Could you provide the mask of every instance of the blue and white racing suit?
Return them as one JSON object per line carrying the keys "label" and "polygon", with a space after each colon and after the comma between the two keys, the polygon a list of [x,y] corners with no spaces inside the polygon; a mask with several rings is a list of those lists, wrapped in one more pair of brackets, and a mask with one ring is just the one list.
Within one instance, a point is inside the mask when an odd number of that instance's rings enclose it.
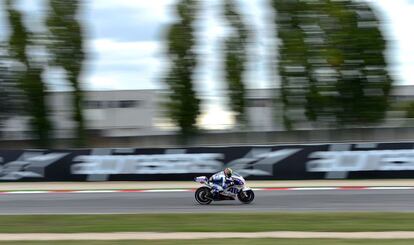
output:
{"label": "blue and white racing suit", "polygon": [[210,181],[212,184],[212,190],[213,196],[217,196],[219,192],[223,191],[226,188],[233,182],[233,179],[230,177],[229,179],[224,173],[224,171],[220,171],[222,172],[219,172],[210,177]]}

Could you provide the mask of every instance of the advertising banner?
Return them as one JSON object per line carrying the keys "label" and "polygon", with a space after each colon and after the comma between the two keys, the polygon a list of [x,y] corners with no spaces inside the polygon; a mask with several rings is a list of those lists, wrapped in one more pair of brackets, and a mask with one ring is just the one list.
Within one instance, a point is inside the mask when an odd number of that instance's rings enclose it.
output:
{"label": "advertising banner", "polygon": [[174,148],[131,149],[127,148],[117,149],[54,150],[0,150],[0,181],[106,181],[149,180],[192,180],[195,176],[204,175],[209,176],[225,167],[230,167],[235,171],[248,179],[257,180],[333,179],[400,178],[414,178],[414,143],[365,143],[363,144],[327,144],[305,145],[249,146]]}

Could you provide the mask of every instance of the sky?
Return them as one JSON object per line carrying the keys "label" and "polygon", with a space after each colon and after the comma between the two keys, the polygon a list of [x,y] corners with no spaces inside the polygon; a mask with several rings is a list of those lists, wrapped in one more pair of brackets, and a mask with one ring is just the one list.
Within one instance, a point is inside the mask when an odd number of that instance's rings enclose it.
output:
{"label": "sky", "polygon": [[414,0],[371,0],[372,4],[378,11],[380,13],[379,17],[383,20],[384,32],[383,32],[389,41],[388,43],[389,47],[388,52],[389,64],[391,68],[391,71],[394,76],[396,84],[407,85],[414,85],[414,33],[411,29],[414,22]]}
{"label": "sky", "polygon": [[[162,40],[167,27],[175,18],[175,14],[172,8],[176,0],[81,0],[84,4],[79,17],[85,23],[84,28],[88,58],[82,80],[84,89],[89,90],[159,89],[166,88],[161,79],[166,71],[167,67],[164,48]],[[200,19],[197,23],[198,29],[199,45],[198,49],[200,56],[204,58],[199,62],[195,84],[198,94],[204,98],[204,110],[214,111],[211,115],[212,119],[217,118],[218,114],[222,113],[222,118],[226,118],[223,123],[229,123],[229,115],[223,107],[225,87],[220,69],[219,45],[228,30],[223,25],[219,10],[221,0],[203,1],[203,11]],[[391,72],[397,84],[404,85],[414,85],[414,33],[410,27],[414,22],[414,0],[368,0],[377,11],[382,22],[384,36],[389,40],[387,53]],[[266,69],[269,65],[269,51],[276,46],[273,37],[272,15],[268,11],[268,0],[238,0],[245,18],[251,22],[251,28],[257,33],[249,49],[254,55],[249,64],[249,71],[246,75],[248,88],[265,88],[278,86],[277,77]],[[25,23],[34,31],[42,31],[42,24],[46,9],[46,0],[18,0],[18,7],[26,13]],[[53,90],[65,90],[69,88],[63,79],[59,70],[53,69],[48,71],[46,75],[49,81],[49,88]],[[4,14],[1,10],[0,17],[1,22],[0,29],[5,34],[2,38],[8,37]]]}
{"label": "sky", "polygon": [[[167,68],[163,43],[164,34],[168,24],[174,21],[175,15],[173,8],[175,0],[135,1],[94,0],[90,2],[85,14],[88,24],[87,28],[91,38],[89,45],[92,51],[90,69],[87,78],[87,86],[92,89],[145,89],[164,88],[162,78]],[[218,8],[221,0],[210,0],[203,3],[205,11],[201,14],[201,20],[197,22],[199,42],[198,47],[200,55],[204,58],[200,61],[196,77],[196,90],[204,96],[217,96],[224,88],[220,82],[221,78],[219,57],[217,56],[220,43],[226,32],[226,28],[221,25],[222,20]],[[266,37],[266,31],[263,25],[263,0],[241,1],[246,15],[251,17],[259,34],[257,44],[252,46],[250,51],[263,55],[264,44]],[[256,59],[251,65],[256,71],[247,75],[250,79],[255,81],[252,87],[266,87],[266,71],[263,59]],[[249,8],[253,13],[248,13]]]}
{"label": "sky", "polygon": [[[150,89],[163,87],[162,76],[166,69],[164,51],[162,42],[165,29],[174,19],[174,13],[171,8],[176,0],[159,0],[155,1],[139,0],[90,0],[86,6],[83,17],[86,21],[86,31],[89,37],[88,46],[92,51],[89,58],[88,72],[85,77],[85,86],[89,89]],[[414,18],[414,0],[369,0],[378,12],[383,24],[384,34],[389,41],[388,55],[391,72],[398,84],[414,84],[414,32],[410,31]],[[222,20],[218,8],[221,0],[204,1],[205,10],[202,16],[198,35],[201,41],[199,51],[203,59],[199,64],[196,80],[197,91],[205,95],[218,95],[224,88],[221,84],[220,59],[217,55],[220,42],[227,30],[220,24]],[[247,76],[248,86],[254,88],[260,88],[277,86],[277,82],[269,76],[266,71],[267,60],[266,51],[271,43],[271,26],[266,26],[271,14],[265,11],[268,0],[239,0],[244,16],[252,20],[252,27],[257,33],[256,41],[250,48],[255,55],[251,62],[249,72]]]}

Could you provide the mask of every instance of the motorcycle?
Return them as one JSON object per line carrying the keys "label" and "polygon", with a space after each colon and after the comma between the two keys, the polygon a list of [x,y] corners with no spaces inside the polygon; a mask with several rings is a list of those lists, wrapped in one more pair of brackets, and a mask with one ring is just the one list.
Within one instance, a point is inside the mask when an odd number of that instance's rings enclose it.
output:
{"label": "motorcycle", "polygon": [[214,201],[232,200],[236,200],[236,196],[243,204],[249,204],[254,200],[255,196],[253,190],[245,186],[245,179],[241,176],[237,176],[233,175],[233,184],[224,189],[219,195],[218,198],[213,198],[211,192],[213,184],[209,180],[206,176],[200,176],[195,178],[195,182],[202,184],[204,185],[198,188],[195,193],[195,198],[198,203],[202,205],[207,205]]}

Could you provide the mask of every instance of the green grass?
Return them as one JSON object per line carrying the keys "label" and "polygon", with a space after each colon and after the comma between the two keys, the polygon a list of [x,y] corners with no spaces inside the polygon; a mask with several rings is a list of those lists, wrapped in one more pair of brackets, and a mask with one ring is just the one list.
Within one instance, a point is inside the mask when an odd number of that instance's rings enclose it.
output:
{"label": "green grass", "polygon": [[144,231],[173,232],[212,232],[216,231],[231,232],[284,231],[326,231],[335,232],[370,231],[414,231],[414,213],[252,213],[242,214],[225,213],[221,214],[139,214],[117,215],[44,215],[0,216],[0,233],[64,233],[87,232],[111,232]]}
{"label": "green grass", "polygon": [[140,240],[132,241],[54,241],[45,243],[45,241],[33,242],[2,242],[1,245],[42,245],[46,244],[63,245],[114,245],[112,244],[121,245],[131,245],[135,244],[146,245],[195,245],[193,244],[202,245],[226,245],[230,244],[247,245],[275,245],[273,244],[282,245],[352,245],[356,244],[369,245],[380,245],[384,244],[403,245],[410,245],[414,244],[414,240],[356,240],[350,239],[346,240],[336,239],[214,239],[210,240],[169,240],[147,241]]}

